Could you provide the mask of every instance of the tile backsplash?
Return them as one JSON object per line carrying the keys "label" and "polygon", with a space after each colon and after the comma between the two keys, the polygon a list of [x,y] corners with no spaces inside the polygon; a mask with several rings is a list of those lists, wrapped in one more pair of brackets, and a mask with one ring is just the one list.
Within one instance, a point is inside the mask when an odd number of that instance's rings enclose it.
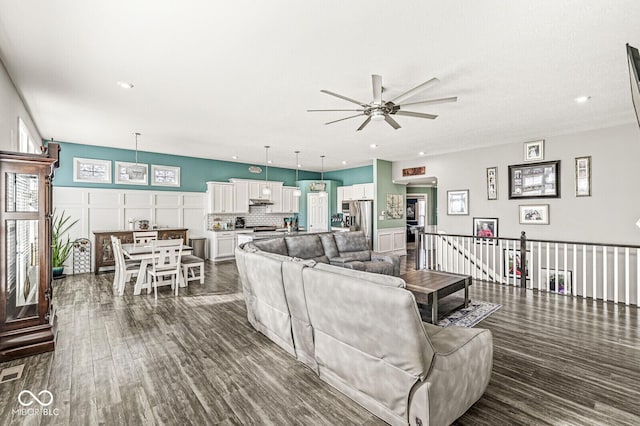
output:
{"label": "tile backsplash", "polygon": [[283,213],[266,213],[267,206],[251,206],[248,214],[207,214],[207,229],[213,229],[214,222],[229,223],[234,224],[237,216],[245,217],[245,226],[270,226],[283,227],[284,223],[284,218],[295,216],[295,214]]}

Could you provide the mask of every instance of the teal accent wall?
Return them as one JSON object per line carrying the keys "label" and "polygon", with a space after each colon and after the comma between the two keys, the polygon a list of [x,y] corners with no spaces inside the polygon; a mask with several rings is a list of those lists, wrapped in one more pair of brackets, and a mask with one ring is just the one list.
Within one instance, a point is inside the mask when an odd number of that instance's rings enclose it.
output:
{"label": "teal accent wall", "polygon": [[392,163],[388,161],[376,159],[374,163],[374,177],[376,196],[374,202],[374,210],[375,214],[374,225],[374,235],[377,235],[377,230],[382,229],[404,227],[406,226],[406,217],[399,219],[388,219],[380,220],[379,218],[386,209],[386,202],[387,194],[395,194],[402,195],[403,199],[406,199],[406,186],[392,183]]}
{"label": "teal accent wall", "polygon": [[[307,194],[311,192],[317,192],[315,191],[310,191],[309,187],[311,184],[319,181],[319,179],[312,180],[299,180],[297,185],[301,190],[302,194],[300,198],[298,220],[299,226],[304,226],[306,229],[307,223],[306,221],[307,217]],[[337,187],[342,185],[337,181],[324,179],[326,186],[326,190],[328,194],[328,211],[329,215],[328,219],[329,227],[331,223],[330,216],[337,212]]]}
{"label": "teal accent wall", "polygon": [[407,186],[406,191],[407,197],[411,194],[427,194],[427,225],[437,225],[437,187],[415,187]]}
{"label": "teal accent wall", "polygon": [[373,165],[369,166],[364,166],[355,168],[340,170],[324,173],[325,179],[334,180],[342,183],[338,186],[349,186],[355,184],[366,183],[370,183],[374,181],[373,172]]}
{"label": "teal accent wall", "polygon": [[[60,160],[61,167],[55,173],[54,186],[75,187],[110,188],[169,191],[206,192],[206,181],[226,181],[230,178],[237,178],[261,180],[265,179],[265,165],[241,163],[157,153],[142,151],[138,151],[138,163],[149,165],[149,172],[151,172],[151,164],[181,167],[181,187],[173,187],[146,185],[135,185],[83,183],[73,181],[73,158],[77,157],[106,160],[112,160],[112,176],[115,183],[114,169],[116,161],[135,162],[135,150],[129,150],[55,141],[61,145]],[[285,186],[295,186],[295,169],[269,167],[268,174],[269,181],[283,181]],[[320,173],[300,170],[299,175],[300,179],[320,179]],[[259,174],[250,173],[247,168],[252,165],[259,165],[264,170]]]}

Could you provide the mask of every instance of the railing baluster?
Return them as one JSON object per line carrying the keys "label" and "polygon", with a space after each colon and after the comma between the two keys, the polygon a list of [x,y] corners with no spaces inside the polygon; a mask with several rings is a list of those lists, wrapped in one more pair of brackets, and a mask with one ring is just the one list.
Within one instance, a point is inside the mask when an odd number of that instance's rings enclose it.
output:
{"label": "railing baluster", "polygon": [[625,248],[625,304],[628,305],[630,304],[630,293],[629,289],[630,283],[630,277],[629,260],[630,262],[629,255],[629,247]]}
{"label": "railing baluster", "polygon": [[554,272],[555,292],[559,294],[559,272],[558,274],[559,269],[558,258],[559,254],[558,245],[556,242],[554,245]]}
{"label": "railing baluster", "polygon": [[586,272],[587,264],[586,266],[587,260],[587,255],[586,253],[587,249],[586,245],[582,245],[582,253],[583,257],[582,262],[582,268],[583,290],[583,297],[587,297],[587,277]]}
{"label": "railing baluster", "polygon": [[542,290],[542,272],[541,274],[542,266],[542,243],[538,241],[538,257],[537,274],[538,290]]}
{"label": "railing baluster", "polygon": [[546,261],[547,275],[545,285],[545,290],[548,291],[550,290],[550,275],[551,271],[550,264],[550,245],[547,241],[546,246]]}
{"label": "railing baluster", "polygon": [[[613,297],[614,303],[618,303],[618,290],[619,286],[618,279],[619,281],[618,260],[618,247],[614,247],[614,286],[613,293],[614,291]],[[594,298],[595,300],[595,296],[594,294]]]}
{"label": "railing baluster", "polygon": [[[568,247],[566,243],[563,246],[563,257],[564,273],[565,281],[564,290],[564,294],[567,295],[567,294],[572,295],[573,293],[573,284],[568,281],[569,277],[567,272],[568,258]],[[569,290],[571,292],[568,292],[568,288]]]}
{"label": "railing baluster", "polygon": [[517,242],[513,241],[513,270],[513,280],[512,284],[515,286],[519,285],[518,284],[517,279],[517,273],[518,269],[517,265],[517,261],[519,253],[516,249],[517,247]]}
{"label": "railing baluster", "polygon": [[636,307],[640,307],[640,249],[636,249],[636,302]]}
{"label": "railing baluster", "polygon": [[491,245],[492,253],[492,281],[495,282],[496,270],[496,248],[497,242],[496,240],[492,240],[492,247]]}
{"label": "railing baluster", "polygon": [[498,279],[500,283],[504,283],[503,274],[504,276],[504,269],[503,248],[503,242],[502,240],[498,240],[498,246],[499,266],[500,271]]}
{"label": "railing baluster", "polygon": [[473,238],[471,238],[471,240],[470,244],[474,245],[473,246],[473,264],[471,265],[473,274],[473,278],[476,279],[477,277],[476,271],[477,269],[477,251],[475,242]]}
{"label": "railing baluster", "polygon": [[[573,261],[572,270],[573,270],[575,274],[574,279],[574,284],[573,286],[577,287],[578,274],[577,267],[577,245],[573,244]],[[573,293],[577,295],[577,291],[576,289]]]}
{"label": "railing baluster", "polygon": [[597,293],[597,248],[596,246],[592,246],[592,258],[593,256],[592,263],[592,274],[593,278],[592,280],[593,294],[593,298],[596,299]]}
{"label": "railing baluster", "polygon": [[607,302],[608,292],[608,255],[607,248],[605,245],[602,250],[603,260],[603,301]]}

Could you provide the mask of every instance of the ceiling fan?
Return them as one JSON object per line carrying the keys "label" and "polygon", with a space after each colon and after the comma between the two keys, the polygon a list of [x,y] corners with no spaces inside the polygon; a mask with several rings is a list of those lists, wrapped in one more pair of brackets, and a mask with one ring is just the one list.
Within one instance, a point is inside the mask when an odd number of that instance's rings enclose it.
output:
{"label": "ceiling fan", "polygon": [[434,119],[438,117],[437,115],[408,111],[402,109],[408,106],[434,104],[453,102],[457,102],[457,97],[452,97],[428,100],[406,103],[403,102],[431,86],[439,82],[439,79],[433,78],[397,96],[389,101],[383,101],[382,96],[383,90],[381,75],[372,75],[373,95],[373,100],[369,103],[362,102],[324,89],[320,91],[322,92],[358,105],[362,108],[354,109],[338,109],[316,110],[318,109],[306,110],[309,112],[358,112],[358,114],[344,118],[325,123],[330,124],[361,116],[367,116],[366,120],[361,124],[357,131],[361,130],[371,121],[380,121],[384,120],[396,130],[401,127],[390,115],[395,115],[406,116],[430,119]]}

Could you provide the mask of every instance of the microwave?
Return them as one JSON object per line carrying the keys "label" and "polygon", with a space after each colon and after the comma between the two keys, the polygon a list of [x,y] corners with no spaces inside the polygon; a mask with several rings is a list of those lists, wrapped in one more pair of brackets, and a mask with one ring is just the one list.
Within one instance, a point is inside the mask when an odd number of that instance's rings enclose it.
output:
{"label": "microwave", "polygon": [[341,209],[340,211],[345,214],[349,214],[350,210],[350,202],[346,201],[342,201],[341,205]]}

